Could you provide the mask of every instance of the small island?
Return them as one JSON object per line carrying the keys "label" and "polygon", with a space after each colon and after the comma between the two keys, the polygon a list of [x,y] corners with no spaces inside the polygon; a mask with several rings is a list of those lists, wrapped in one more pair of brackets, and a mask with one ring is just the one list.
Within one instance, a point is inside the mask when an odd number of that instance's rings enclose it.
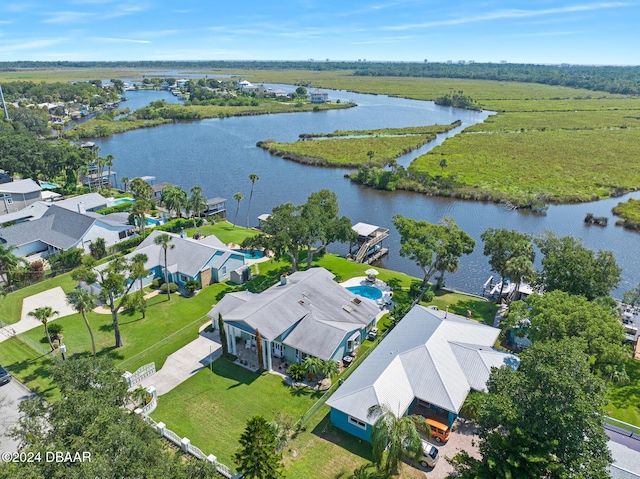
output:
{"label": "small island", "polygon": [[374,130],[339,130],[332,133],[322,134],[300,134],[301,139],[323,138],[319,140],[288,142],[277,142],[273,140],[267,140],[256,143],[258,146],[268,151],[273,155],[301,163],[319,166],[344,167],[358,167],[365,166],[383,168],[389,165],[396,166],[395,159],[435,139],[437,133],[444,133],[461,125],[460,120],[447,125],[434,125],[400,128],[389,128]]}
{"label": "small island", "polygon": [[613,214],[622,218],[616,221],[616,225],[632,230],[640,231],[640,199],[630,199],[622,204],[622,202],[612,209]]}

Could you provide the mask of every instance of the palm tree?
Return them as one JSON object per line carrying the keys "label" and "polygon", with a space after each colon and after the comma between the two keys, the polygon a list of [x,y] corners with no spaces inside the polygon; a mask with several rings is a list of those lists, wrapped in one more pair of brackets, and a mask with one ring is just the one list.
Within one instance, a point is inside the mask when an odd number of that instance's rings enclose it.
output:
{"label": "palm tree", "polygon": [[528,255],[519,255],[511,258],[505,263],[506,273],[515,282],[516,286],[508,299],[509,304],[514,293],[517,293],[522,282],[527,282],[533,280],[535,277],[535,271],[533,263]]}
{"label": "palm tree", "polygon": [[[425,421],[421,416],[406,416],[398,417],[387,404],[375,404],[368,409],[368,418],[376,418],[371,433],[372,453],[373,461],[379,471],[392,475],[397,474],[398,466],[407,450],[417,456],[422,452],[422,439],[416,428],[414,421]],[[383,454],[387,450],[386,459],[383,465]]]}
{"label": "palm tree", "polygon": [[112,187],[111,178],[111,169],[113,165],[114,157],[110,154],[106,156],[105,160],[105,164],[108,168],[108,185],[109,191]]}
{"label": "palm tree", "polygon": [[67,294],[67,302],[78,312],[80,312],[90,335],[92,347],[93,357],[96,358],[96,350],[94,337],[86,315],[86,312],[95,308],[97,303],[97,299],[95,295],[88,291],[81,288],[79,288]]}
{"label": "palm tree", "polygon": [[237,206],[236,213],[234,219],[233,226],[235,227],[236,225],[237,217],[239,209],[240,203],[244,196],[243,195],[241,192],[238,192],[233,195],[233,197],[236,201],[237,199]]}
{"label": "palm tree", "polygon": [[187,204],[187,194],[182,188],[178,187],[170,186],[166,186],[162,191],[161,196],[161,200],[166,207],[170,211],[168,212],[175,211],[178,217],[182,217],[182,210]]}
{"label": "palm tree", "polygon": [[143,280],[147,273],[146,269],[143,267],[148,260],[148,256],[143,253],[136,253],[131,259],[131,279],[139,279],[140,283],[140,291],[144,290],[143,289]]}
{"label": "palm tree", "polygon": [[339,373],[339,366],[337,362],[332,360],[323,361],[321,372],[324,378],[331,377]]}
{"label": "palm tree", "polygon": [[249,228],[249,219],[252,197],[254,189],[255,182],[259,180],[259,176],[255,173],[251,173],[248,177],[251,181],[251,188],[248,206],[247,213],[246,223],[246,227]]}
{"label": "palm tree", "polygon": [[85,165],[84,165],[80,167],[79,167],[77,171],[78,182],[82,184],[82,178],[83,176],[88,179],[88,180],[89,192],[91,192],[91,182],[90,178],[88,178],[89,172],[89,166]]}
{"label": "palm tree", "polygon": [[193,186],[190,191],[191,195],[188,199],[188,208],[193,214],[194,228],[197,228],[196,221],[196,216],[199,217],[205,209],[207,205],[207,200],[203,193],[201,186]]}
{"label": "palm tree", "polygon": [[53,344],[49,335],[47,323],[48,323],[49,318],[60,313],[57,311],[53,311],[49,305],[45,307],[40,307],[28,313],[28,315],[37,319],[44,325],[46,337],[50,345],[52,352],[54,349]]}
{"label": "palm tree", "polygon": [[121,180],[124,186],[124,192],[127,192],[127,187],[129,182],[129,178],[127,176],[123,176],[122,175]]}
{"label": "palm tree", "polygon": [[309,356],[304,360],[303,365],[309,377],[309,379],[313,378],[317,378],[319,374],[323,369],[324,361],[319,358],[313,356]]}
{"label": "palm tree", "polygon": [[445,175],[444,174],[444,170],[447,166],[448,168],[448,163],[446,159],[442,159],[439,164],[439,165],[441,168],[442,172],[441,176]]}
{"label": "palm tree", "polygon": [[7,286],[11,286],[11,274],[16,267],[20,264],[22,260],[13,254],[12,251],[16,247],[14,246],[5,247],[0,241],[0,275],[4,275]]}
{"label": "palm tree", "polygon": [[162,233],[155,238],[154,241],[155,244],[161,246],[164,250],[164,269],[165,283],[167,284],[167,288],[168,302],[170,299],[170,290],[168,277],[167,254],[167,249],[171,248],[172,249],[176,246],[172,244],[171,245],[172,237],[165,233]]}
{"label": "palm tree", "polygon": [[145,234],[146,222],[146,216],[151,210],[150,202],[147,200],[137,199],[133,204],[131,208],[131,214],[135,220],[134,223],[137,223],[138,228],[141,232],[143,238]]}
{"label": "palm tree", "polygon": [[102,157],[97,157],[97,160],[96,160],[98,168],[97,176],[97,180],[99,183],[99,187],[101,191],[104,187],[103,182],[103,176],[104,168],[106,165],[106,159]]}

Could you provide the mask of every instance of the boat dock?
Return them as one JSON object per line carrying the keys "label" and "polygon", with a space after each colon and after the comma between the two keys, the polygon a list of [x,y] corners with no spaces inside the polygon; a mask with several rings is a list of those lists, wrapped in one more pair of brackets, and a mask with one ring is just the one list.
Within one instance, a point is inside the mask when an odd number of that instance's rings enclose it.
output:
{"label": "boat dock", "polygon": [[350,256],[355,262],[360,263],[370,264],[378,260],[390,252],[388,248],[382,246],[382,241],[389,236],[389,229],[378,226],[360,222],[351,228],[358,234],[358,239],[355,245],[350,245]]}

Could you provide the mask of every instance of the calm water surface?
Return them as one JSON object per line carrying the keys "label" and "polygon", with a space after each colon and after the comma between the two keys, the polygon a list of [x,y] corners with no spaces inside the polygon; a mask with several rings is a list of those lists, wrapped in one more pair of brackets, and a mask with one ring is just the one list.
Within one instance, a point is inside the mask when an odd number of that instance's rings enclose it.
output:
{"label": "calm water surface", "polygon": [[[311,192],[327,187],[338,195],[341,211],[355,223],[361,221],[391,228],[391,235],[387,242],[391,252],[380,265],[421,277],[421,270],[410,261],[399,256],[399,237],[390,222],[395,213],[436,223],[444,216],[450,216],[477,241],[476,252],[462,259],[458,273],[447,276],[447,285],[461,290],[478,293],[491,272],[482,251],[481,233],[488,228],[507,228],[536,233],[548,230],[560,235],[572,235],[582,238],[587,248],[612,250],[623,269],[623,280],[615,293],[619,296],[640,282],[640,264],[638,250],[640,235],[615,226],[611,208],[629,197],[640,198],[639,192],[621,198],[586,204],[551,206],[546,215],[510,211],[500,205],[430,197],[408,192],[385,192],[355,185],[343,177],[349,170],[305,166],[273,156],[254,145],[261,140],[295,141],[300,133],[330,132],[340,129],[367,129],[424,125],[438,123],[447,124],[459,119],[464,127],[483,121],[490,113],[444,108],[428,102],[329,90],[330,100],[355,101],[357,108],[311,113],[296,113],[206,120],[168,125],[129,132],[97,141],[103,155],[112,154],[116,158],[114,168],[119,177],[156,176],[157,182],[168,181],[188,190],[195,185],[201,186],[209,197],[220,196],[227,198],[227,208],[230,219],[235,213],[236,203],[231,196],[240,191],[245,197],[240,206],[237,223],[245,225],[251,183],[247,176],[256,172],[260,178],[255,187],[249,218],[250,225],[257,225],[257,216],[284,202],[303,203]],[[130,101],[120,104],[133,110],[160,98],[171,100],[176,98],[165,92],[125,92]],[[609,227],[584,226],[583,219],[587,212],[609,217]],[[441,136],[420,153],[458,132],[457,130]],[[289,85],[272,85],[288,92],[296,88]],[[344,253],[346,249],[338,244],[332,251]],[[413,156],[398,161],[407,165]]]}

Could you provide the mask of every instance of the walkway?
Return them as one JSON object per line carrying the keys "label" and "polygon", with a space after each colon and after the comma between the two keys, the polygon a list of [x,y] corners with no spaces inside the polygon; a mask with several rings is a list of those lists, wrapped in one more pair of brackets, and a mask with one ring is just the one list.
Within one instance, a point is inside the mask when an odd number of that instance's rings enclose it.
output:
{"label": "walkway", "polygon": [[211,333],[206,333],[201,331],[198,338],[172,354],[168,356],[162,368],[151,376],[142,381],[139,385],[144,388],[151,386],[155,387],[159,396],[165,394],[181,384],[202,369],[206,367],[221,356],[222,352],[218,331]]}
{"label": "walkway", "polygon": [[55,320],[65,316],[77,313],[67,302],[66,295],[60,286],[25,298],[24,297],[21,315],[21,320],[16,323],[0,329],[0,343],[14,336],[38,327],[42,327],[42,323],[38,319],[31,317],[28,313],[40,307],[50,306],[54,312],[58,310],[59,314],[52,317],[49,321]]}

